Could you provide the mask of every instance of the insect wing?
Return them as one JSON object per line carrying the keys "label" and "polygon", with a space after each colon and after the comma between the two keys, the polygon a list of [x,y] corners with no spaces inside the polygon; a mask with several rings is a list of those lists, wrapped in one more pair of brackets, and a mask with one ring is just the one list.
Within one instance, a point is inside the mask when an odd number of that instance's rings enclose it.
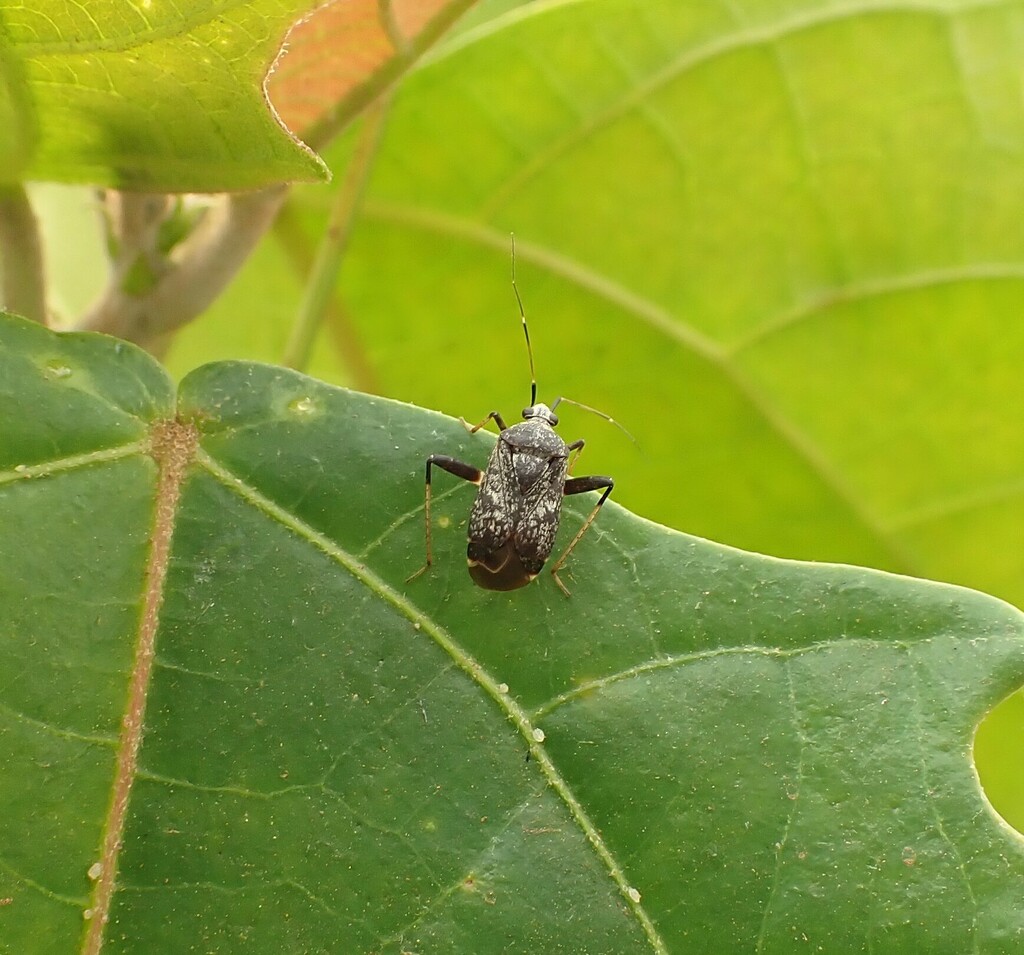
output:
{"label": "insect wing", "polygon": [[565,457],[549,458],[542,474],[528,490],[522,500],[514,531],[515,548],[525,566],[535,566],[538,571],[551,553],[559,526],[567,462]]}
{"label": "insect wing", "polygon": [[510,539],[513,533],[515,516],[519,509],[519,495],[514,476],[511,450],[500,440],[495,444],[482,479],[479,491],[471,512],[468,533],[470,543],[477,546],[482,553],[495,551]]}

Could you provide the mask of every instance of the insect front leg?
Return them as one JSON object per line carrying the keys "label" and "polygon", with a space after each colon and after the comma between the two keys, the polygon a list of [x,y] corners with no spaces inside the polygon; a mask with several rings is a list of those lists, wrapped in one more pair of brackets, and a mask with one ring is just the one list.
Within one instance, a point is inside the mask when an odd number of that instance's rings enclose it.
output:
{"label": "insect front leg", "polygon": [[460,417],[460,422],[467,430],[471,434],[475,433],[483,428],[492,420],[497,424],[499,431],[503,431],[507,430],[507,426],[499,412],[495,410],[489,413],[482,421],[475,425],[471,426],[464,418]]}
{"label": "insect front leg", "polygon": [[407,583],[418,577],[432,565],[431,511],[431,475],[432,467],[436,466],[458,477],[477,485],[481,483],[483,473],[477,468],[446,455],[432,455],[427,458],[425,474],[425,521],[426,563],[406,580]]}
{"label": "insect front leg", "polygon": [[578,461],[583,449],[585,445],[585,440],[581,438],[568,445],[567,450],[570,454],[570,456],[567,468],[567,473],[571,474]]}
{"label": "insect front leg", "polygon": [[[552,567],[551,573],[556,583],[566,596],[570,596],[570,592],[558,576],[559,571],[572,551],[587,531],[614,487],[614,479],[604,476],[585,476],[587,477],[570,478],[565,481],[563,492],[565,496],[603,489],[604,492],[568,546]],[[571,448],[582,447],[582,440],[569,446]]]}

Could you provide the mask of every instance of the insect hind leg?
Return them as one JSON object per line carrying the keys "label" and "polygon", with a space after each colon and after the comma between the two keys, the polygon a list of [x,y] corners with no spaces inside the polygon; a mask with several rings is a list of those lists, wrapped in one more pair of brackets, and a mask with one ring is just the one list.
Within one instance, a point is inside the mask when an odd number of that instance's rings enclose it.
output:
{"label": "insect hind leg", "polygon": [[477,485],[481,483],[483,473],[477,468],[446,455],[431,455],[426,459],[425,480],[425,499],[424,503],[425,521],[426,563],[406,579],[407,584],[422,574],[432,565],[431,510],[432,489],[431,478],[432,467],[436,466],[464,480]]}
{"label": "insect hind leg", "polygon": [[571,596],[570,592],[559,577],[558,572],[565,563],[570,554],[590,527],[614,487],[614,479],[604,476],[586,476],[584,477],[570,478],[565,481],[563,492],[565,496],[603,489],[603,493],[577,533],[552,567],[551,571],[553,578],[558,586],[566,596]]}

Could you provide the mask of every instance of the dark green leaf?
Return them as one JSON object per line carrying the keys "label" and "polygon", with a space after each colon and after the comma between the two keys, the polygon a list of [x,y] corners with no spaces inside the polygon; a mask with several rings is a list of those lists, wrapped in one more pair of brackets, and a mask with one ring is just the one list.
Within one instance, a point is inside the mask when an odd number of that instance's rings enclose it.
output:
{"label": "dark green leaf", "polygon": [[[422,559],[422,461],[432,451],[484,462],[490,440],[434,413],[329,387],[288,371],[237,362],[204,367],[182,382],[172,425],[164,375],[137,350],[99,337],[57,337],[32,324],[3,321],[0,361],[27,370],[0,407],[4,429],[62,407],[70,422],[95,417],[93,448],[25,428],[0,478],[0,637],[6,666],[0,699],[0,856],[8,904],[0,909],[4,952],[70,952],[78,943],[109,816],[137,643],[149,614],[157,623],[155,665],[144,689],[145,729],[125,826],[105,951],[502,952],[788,951],[1013,952],[1020,942],[1024,845],[984,801],[970,759],[979,716],[1024,677],[1021,616],[1006,605],[972,591],[855,568],[773,560],[679,534],[608,505],[571,560],[569,600],[546,577],[515,594],[477,590],[464,571],[464,528],[472,487],[437,481],[434,569],[405,584]],[[148,423],[153,455],[119,417]],[[173,522],[170,560],[150,554]],[[585,514],[586,502],[570,505],[562,538]],[[73,373],[48,374],[55,360]]]}

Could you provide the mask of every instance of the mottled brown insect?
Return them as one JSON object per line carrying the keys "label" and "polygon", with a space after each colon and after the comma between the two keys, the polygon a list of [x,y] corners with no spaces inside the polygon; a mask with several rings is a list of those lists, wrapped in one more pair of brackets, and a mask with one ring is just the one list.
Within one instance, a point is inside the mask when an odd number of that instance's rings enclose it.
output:
{"label": "mottled brown insect", "polygon": [[526,585],[539,574],[552,550],[559,526],[563,497],[601,489],[603,493],[572,541],[550,569],[555,582],[568,597],[569,592],[557,573],[592,523],[614,487],[614,479],[604,476],[568,477],[571,454],[581,451],[585,443],[582,438],[568,444],[553,430],[559,421],[554,409],[563,401],[584,408],[612,421],[607,415],[559,396],[550,406],[537,402],[537,387],[527,322],[515,280],[514,240],[512,248],[512,282],[519,308],[527,344],[531,373],[531,403],[522,413],[524,421],[509,427],[496,410],[469,431],[476,432],[493,419],[500,434],[484,471],[446,455],[430,455],[426,462],[425,503],[426,537],[426,564],[408,579],[413,580],[432,564],[431,527],[431,476],[434,465],[480,487],[469,519],[467,556],[470,574],[475,583],[488,590],[509,591]]}

